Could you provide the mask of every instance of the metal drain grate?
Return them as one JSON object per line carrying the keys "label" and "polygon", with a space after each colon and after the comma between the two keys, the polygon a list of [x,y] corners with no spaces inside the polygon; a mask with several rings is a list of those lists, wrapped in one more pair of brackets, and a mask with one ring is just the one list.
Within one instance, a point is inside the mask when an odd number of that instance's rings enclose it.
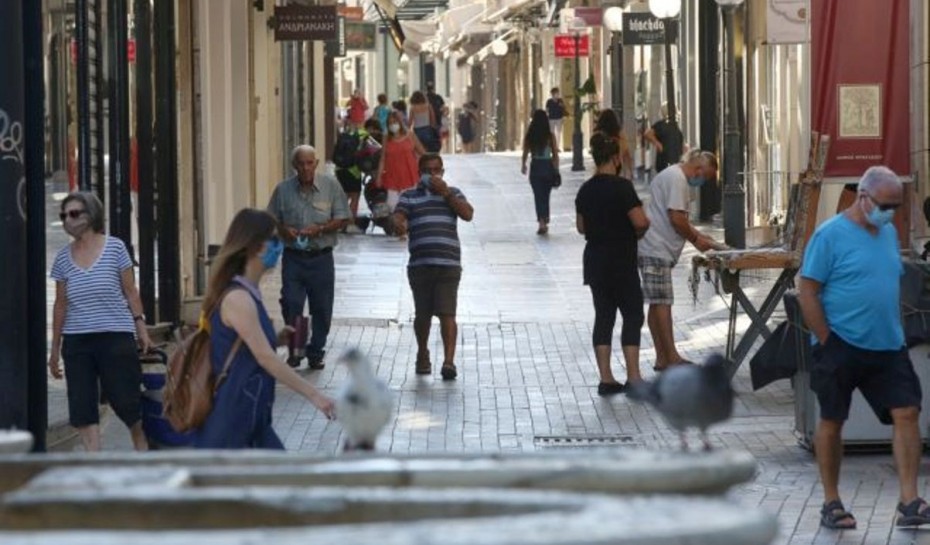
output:
{"label": "metal drain grate", "polygon": [[632,435],[567,435],[565,436],[535,436],[533,441],[534,445],[537,449],[556,448],[588,448],[607,447],[640,448],[644,445]]}

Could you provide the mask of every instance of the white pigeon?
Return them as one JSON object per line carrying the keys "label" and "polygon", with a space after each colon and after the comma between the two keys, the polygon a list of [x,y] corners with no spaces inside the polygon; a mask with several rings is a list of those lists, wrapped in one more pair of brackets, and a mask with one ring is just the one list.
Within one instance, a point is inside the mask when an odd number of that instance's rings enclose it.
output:
{"label": "white pigeon", "polygon": [[336,418],[342,425],[346,438],[344,451],[363,450],[374,450],[377,436],[390,420],[393,408],[393,397],[385,382],[376,376],[368,359],[358,349],[351,349],[339,360],[348,367],[348,377],[335,400]]}

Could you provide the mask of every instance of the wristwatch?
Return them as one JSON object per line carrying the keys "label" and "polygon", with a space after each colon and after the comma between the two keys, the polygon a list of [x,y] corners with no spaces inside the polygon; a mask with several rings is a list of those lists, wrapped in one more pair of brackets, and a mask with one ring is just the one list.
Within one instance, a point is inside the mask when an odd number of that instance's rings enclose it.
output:
{"label": "wristwatch", "polygon": [[134,321],[140,321],[140,320],[144,322],[146,321],[146,318],[144,314],[141,314],[133,316]]}

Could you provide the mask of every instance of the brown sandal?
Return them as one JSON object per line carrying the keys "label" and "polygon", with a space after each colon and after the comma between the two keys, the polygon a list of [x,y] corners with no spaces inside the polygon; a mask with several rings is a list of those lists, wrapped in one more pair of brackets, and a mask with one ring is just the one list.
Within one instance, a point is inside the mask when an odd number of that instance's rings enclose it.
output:
{"label": "brown sandal", "polygon": [[444,362],[441,368],[441,375],[443,380],[454,380],[457,376],[457,370],[455,364],[448,362]]}
{"label": "brown sandal", "polygon": [[415,366],[415,373],[419,375],[427,375],[431,374],[432,370],[429,351],[427,351],[423,354],[418,353]]}

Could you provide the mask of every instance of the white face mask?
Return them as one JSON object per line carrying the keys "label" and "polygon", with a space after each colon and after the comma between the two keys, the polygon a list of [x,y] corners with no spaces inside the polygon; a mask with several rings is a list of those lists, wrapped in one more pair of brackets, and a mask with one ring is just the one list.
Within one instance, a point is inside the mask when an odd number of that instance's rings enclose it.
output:
{"label": "white face mask", "polygon": [[390,132],[394,134],[398,133],[400,129],[400,125],[397,123],[390,123],[388,127]]}

